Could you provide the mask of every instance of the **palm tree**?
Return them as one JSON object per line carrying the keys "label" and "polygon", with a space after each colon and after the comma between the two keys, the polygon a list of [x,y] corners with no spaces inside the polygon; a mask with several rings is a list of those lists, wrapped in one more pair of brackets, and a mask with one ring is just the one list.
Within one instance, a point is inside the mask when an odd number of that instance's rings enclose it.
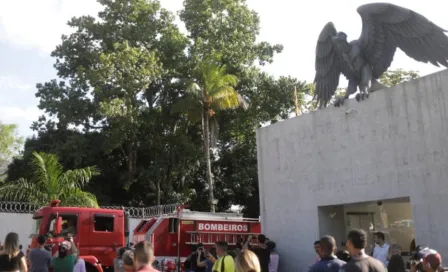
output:
{"label": "palm tree", "polygon": [[64,171],[56,155],[52,154],[33,152],[29,166],[31,179],[29,180],[23,178],[0,187],[0,198],[13,201],[26,201],[33,204],[44,205],[48,203],[52,200],[59,199],[66,206],[75,206],[98,207],[97,199],[93,194],[83,191],[82,187],[88,183],[92,177],[99,174],[95,167],[88,167],[81,169],[70,170]]}
{"label": "palm tree", "polygon": [[215,212],[214,193],[214,185],[211,167],[210,148],[215,146],[217,139],[217,133],[218,129],[215,114],[218,111],[240,107],[247,108],[247,104],[243,97],[236,92],[235,88],[238,83],[238,79],[235,75],[227,74],[227,66],[220,64],[220,56],[215,55],[203,60],[198,66],[196,78],[187,84],[186,95],[179,102],[174,105],[172,111],[176,112],[186,110],[191,121],[197,122],[201,122],[202,126],[204,149],[204,155],[206,162],[206,174],[209,187],[209,203],[211,212]]}

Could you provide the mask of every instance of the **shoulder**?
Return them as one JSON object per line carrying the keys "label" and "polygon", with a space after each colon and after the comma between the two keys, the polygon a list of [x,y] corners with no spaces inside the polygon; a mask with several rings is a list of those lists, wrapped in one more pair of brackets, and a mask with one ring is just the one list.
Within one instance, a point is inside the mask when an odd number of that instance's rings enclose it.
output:
{"label": "shoulder", "polygon": [[21,251],[19,251],[18,255],[17,253],[17,258],[20,258],[25,257],[24,253]]}
{"label": "shoulder", "polygon": [[347,263],[342,266],[343,271],[349,272],[354,271],[359,271],[357,270],[362,271],[359,268],[359,267],[356,262],[351,261]]}
{"label": "shoulder", "polygon": [[308,271],[311,272],[318,270],[316,269],[321,265],[318,263],[316,263],[310,266]]}
{"label": "shoulder", "polygon": [[330,262],[334,265],[337,265],[341,267],[347,264],[346,263],[346,262],[336,258],[337,259],[335,259]]}
{"label": "shoulder", "polygon": [[368,262],[373,265],[378,266],[384,267],[382,266],[384,266],[382,262],[374,258],[369,256],[367,259],[367,263]]}

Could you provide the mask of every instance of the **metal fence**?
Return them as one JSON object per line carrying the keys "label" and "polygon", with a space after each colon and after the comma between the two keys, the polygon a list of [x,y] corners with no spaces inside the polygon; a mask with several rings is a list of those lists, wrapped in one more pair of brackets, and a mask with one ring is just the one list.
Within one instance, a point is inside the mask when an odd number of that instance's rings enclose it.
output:
{"label": "metal fence", "polygon": [[[181,204],[168,204],[164,205],[145,207],[130,207],[108,206],[103,206],[100,208],[107,209],[114,209],[123,210],[129,213],[131,218],[144,218],[153,217],[165,214],[167,215],[176,213],[177,209]],[[0,213],[29,213],[31,214],[37,211],[41,206],[37,204],[32,204],[24,202],[18,202],[0,201]]]}

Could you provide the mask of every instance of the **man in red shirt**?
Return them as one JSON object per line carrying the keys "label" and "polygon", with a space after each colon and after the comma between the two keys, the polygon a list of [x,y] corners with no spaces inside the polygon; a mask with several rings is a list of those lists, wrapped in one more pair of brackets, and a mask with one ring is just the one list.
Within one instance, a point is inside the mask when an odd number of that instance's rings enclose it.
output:
{"label": "man in red shirt", "polygon": [[154,255],[153,248],[151,243],[147,241],[142,241],[135,246],[134,253],[134,264],[137,269],[137,272],[158,272],[160,271],[153,269],[152,265],[154,261]]}

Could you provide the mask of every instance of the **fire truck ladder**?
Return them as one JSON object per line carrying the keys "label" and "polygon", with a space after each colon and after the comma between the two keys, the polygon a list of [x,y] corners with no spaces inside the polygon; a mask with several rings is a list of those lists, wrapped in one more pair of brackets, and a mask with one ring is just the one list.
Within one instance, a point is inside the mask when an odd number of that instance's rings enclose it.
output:
{"label": "fire truck ladder", "polygon": [[219,241],[223,241],[227,242],[229,246],[234,246],[240,241],[246,241],[248,236],[253,236],[259,234],[251,233],[234,233],[212,232],[205,232],[191,231],[186,232],[190,237],[189,241],[186,242],[186,244],[195,245],[199,243],[206,245],[213,245]]}

